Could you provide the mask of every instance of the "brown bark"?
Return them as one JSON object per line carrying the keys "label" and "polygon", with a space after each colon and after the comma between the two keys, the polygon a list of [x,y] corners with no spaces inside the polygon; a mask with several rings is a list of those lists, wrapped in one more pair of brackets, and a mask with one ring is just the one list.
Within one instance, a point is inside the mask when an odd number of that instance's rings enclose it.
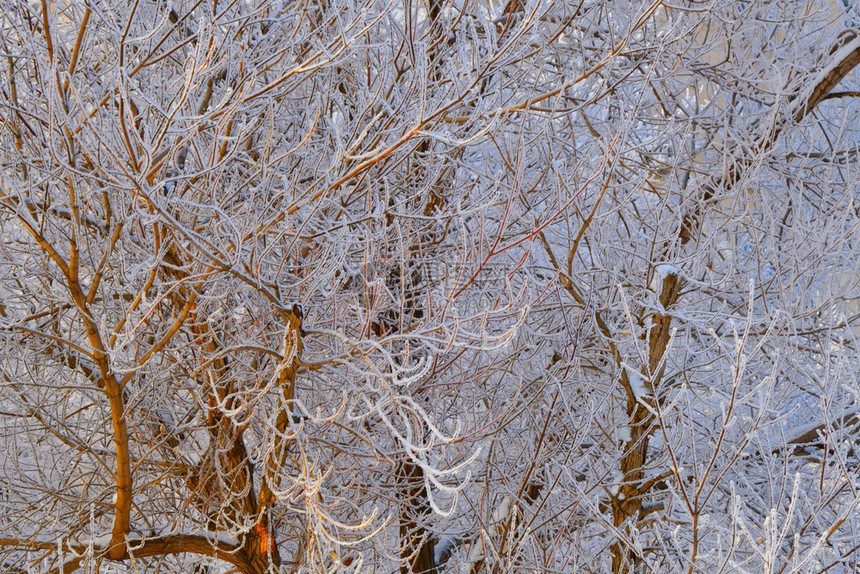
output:
{"label": "brown bark", "polygon": [[401,464],[398,475],[399,479],[402,484],[400,522],[401,564],[401,574],[429,574],[437,572],[434,560],[435,544],[435,537],[419,522],[431,513],[427,499],[427,494],[423,473],[420,467],[408,461]]}
{"label": "brown bark", "polygon": [[282,438],[290,423],[293,415],[293,403],[295,396],[295,378],[303,348],[303,332],[302,328],[303,314],[299,306],[293,306],[292,310],[283,313],[287,332],[284,338],[283,359],[279,368],[278,383],[282,393],[282,398],[278,406],[279,411],[276,420],[276,428],[278,435],[275,440],[275,447],[268,457],[266,471],[262,479],[262,484],[256,510],[261,516],[261,520],[265,520],[266,509],[275,503],[275,499],[272,489],[276,480],[276,471],[284,466],[289,450],[290,443]]}

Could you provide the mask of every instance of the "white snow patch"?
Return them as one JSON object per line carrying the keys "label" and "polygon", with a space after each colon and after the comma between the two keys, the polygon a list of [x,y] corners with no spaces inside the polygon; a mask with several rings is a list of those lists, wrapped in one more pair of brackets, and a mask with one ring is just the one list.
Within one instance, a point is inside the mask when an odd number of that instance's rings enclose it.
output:
{"label": "white snow patch", "polygon": [[811,81],[805,82],[805,88],[792,102],[790,108],[790,113],[795,117],[801,112],[803,107],[807,105],[809,99],[815,90],[830,74],[846,60],[851,53],[860,48],[860,35],[836,51],[831,57],[827,65],[821,69]]}
{"label": "white snow patch", "polygon": [[[237,536],[226,532],[219,532],[215,534],[215,540],[219,543],[235,546],[239,547],[240,542]],[[207,538],[212,538],[212,533],[207,533]]]}
{"label": "white snow patch", "polygon": [[623,366],[627,375],[631,391],[637,401],[641,401],[642,398],[648,394],[648,388],[645,380],[637,370],[633,369],[626,365]]}
{"label": "white snow patch", "polygon": [[[817,418],[808,423],[796,426],[786,430],[786,434],[789,438],[789,440],[795,440],[823,425],[823,421]],[[843,421],[848,419],[853,416],[860,414],[860,408],[854,407],[856,408],[847,409],[840,415],[832,419],[831,425],[833,429],[838,425],[839,421]]]}
{"label": "white snow patch", "polygon": [[434,550],[434,563],[438,565],[444,556],[451,553],[458,539],[455,535],[443,535],[436,544]]}
{"label": "white snow patch", "polygon": [[[510,496],[505,496],[500,504],[493,510],[492,523],[486,532],[492,537],[497,536],[502,530],[502,523],[508,519],[511,511],[512,501]],[[466,571],[470,573],[474,571],[475,566],[484,556],[483,550],[484,546],[480,540],[476,540],[470,547],[467,562],[467,569]]]}
{"label": "white snow patch", "polygon": [[659,294],[662,289],[663,283],[666,277],[674,275],[679,275],[679,269],[674,265],[666,263],[661,263],[654,266],[654,272],[648,287],[654,294]]}
{"label": "white snow patch", "polygon": [[112,535],[110,533],[100,536],[92,538],[92,544],[94,548],[101,549],[106,549],[110,543],[112,539]]}
{"label": "white snow patch", "polygon": [[615,470],[612,475],[612,483],[609,489],[611,496],[617,496],[620,490],[622,483],[623,479],[623,475],[620,470]]}
{"label": "white snow patch", "polygon": [[497,524],[507,519],[509,515],[511,507],[511,496],[505,496],[501,504],[494,510],[493,515],[493,523]]}

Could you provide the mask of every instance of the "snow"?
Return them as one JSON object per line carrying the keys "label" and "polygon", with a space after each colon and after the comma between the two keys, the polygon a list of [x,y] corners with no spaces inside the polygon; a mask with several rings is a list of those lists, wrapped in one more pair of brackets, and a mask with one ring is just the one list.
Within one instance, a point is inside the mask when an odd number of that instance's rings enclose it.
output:
{"label": "snow", "polygon": [[99,549],[103,549],[107,548],[110,543],[112,539],[112,535],[109,533],[96,537],[92,538],[91,542],[93,547]]}
{"label": "snow", "polygon": [[453,535],[442,535],[436,544],[434,550],[434,563],[438,564],[452,552],[457,543],[458,537]]}
{"label": "snow", "polygon": [[[502,530],[502,524],[509,518],[512,506],[512,500],[510,496],[506,495],[498,506],[493,510],[492,521],[487,531],[491,538],[497,536]],[[468,565],[467,572],[473,572],[475,566],[484,556],[483,550],[484,546],[481,540],[477,540],[470,545],[467,563]]]}
{"label": "snow", "polygon": [[497,524],[507,519],[509,515],[511,507],[511,496],[505,496],[501,504],[494,510],[493,515],[493,523]]}
{"label": "snow", "polygon": [[473,572],[476,564],[483,558],[482,543],[480,540],[476,540],[475,542],[470,545],[468,557],[467,562],[468,567],[466,572]]}
{"label": "snow", "polygon": [[[225,532],[214,533],[214,540],[219,543],[238,547],[240,544],[238,537],[229,533]],[[207,538],[211,539],[213,538],[212,533],[205,533]]]}
{"label": "snow", "polygon": [[806,87],[791,103],[790,110],[793,117],[799,119],[808,113],[806,107],[809,103],[809,99],[815,91],[826,78],[838,68],[842,65],[843,61],[853,52],[860,50],[860,36],[858,36],[844,46],[837,50],[831,57],[827,65],[818,72],[813,79],[805,83]]}
{"label": "snow", "polygon": [[[825,422],[819,419],[814,419],[811,422],[793,427],[785,432],[790,440],[796,440],[801,437],[822,426],[822,424]],[[845,411],[840,415],[830,419],[831,428],[837,428],[839,421],[843,421],[854,415],[860,414],[860,408],[853,408]]]}
{"label": "snow", "polygon": [[623,480],[624,476],[620,470],[615,470],[612,474],[611,484],[609,488],[609,491],[612,496],[617,496],[620,490]]}
{"label": "snow", "polygon": [[641,401],[642,398],[648,394],[646,382],[639,372],[625,365],[623,366],[627,375],[631,391],[637,401]]}
{"label": "snow", "polygon": [[648,287],[653,292],[659,294],[662,288],[663,282],[667,276],[679,275],[679,271],[677,267],[671,264],[665,263],[661,263],[654,266],[654,272]]}

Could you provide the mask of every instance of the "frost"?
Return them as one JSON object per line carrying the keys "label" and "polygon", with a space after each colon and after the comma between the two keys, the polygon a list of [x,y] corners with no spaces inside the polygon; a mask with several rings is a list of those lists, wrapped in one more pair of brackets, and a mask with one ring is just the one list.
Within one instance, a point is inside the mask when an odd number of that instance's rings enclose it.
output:
{"label": "frost", "polygon": [[[657,1],[315,2],[303,11],[279,0],[227,2],[202,10],[187,2],[143,2],[129,14],[122,2],[52,2],[34,21],[26,2],[0,0],[5,61],[0,140],[0,395],[0,569],[54,570],[76,550],[92,572],[116,521],[130,520],[129,550],[149,545],[150,570],[193,571],[197,559],[216,562],[211,546],[231,547],[269,572],[262,526],[270,530],[290,568],[313,572],[397,572],[431,535],[442,571],[605,572],[629,558],[631,573],[692,562],[700,572],[822,572],[857,545],[857,436],[860,225],[857,31],[845,24],[841,2],[711,2],[692,10]],[[193,535],[205,556],[161,556],[163,537]],[[786,492],[786,478],[799,469],[798,495]],[[131,514],[114,507],[130,487]],[[102,568],[135,569],[132,554],[123,563]],[[795,537],[787,555],[778,538]],[[84,3],[99,8],[87,23]]]}

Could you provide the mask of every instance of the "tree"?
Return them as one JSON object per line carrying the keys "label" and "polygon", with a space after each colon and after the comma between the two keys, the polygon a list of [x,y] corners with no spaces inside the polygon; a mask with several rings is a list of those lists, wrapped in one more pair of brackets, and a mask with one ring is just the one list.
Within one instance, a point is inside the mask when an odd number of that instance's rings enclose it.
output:
{"label": "tree", "polygon": [[0,471],[0,562],[5,570],[67,572],[113,567],[155,572],[442,571],[779,572],[851,571],[857,547],[857,382],[858,254],[856,78],[860,46],[850,10],[831,2],[548,2],[227,2],[47,3],[2,3],[2,169],[0,173],[0,358],[4,457]]}

